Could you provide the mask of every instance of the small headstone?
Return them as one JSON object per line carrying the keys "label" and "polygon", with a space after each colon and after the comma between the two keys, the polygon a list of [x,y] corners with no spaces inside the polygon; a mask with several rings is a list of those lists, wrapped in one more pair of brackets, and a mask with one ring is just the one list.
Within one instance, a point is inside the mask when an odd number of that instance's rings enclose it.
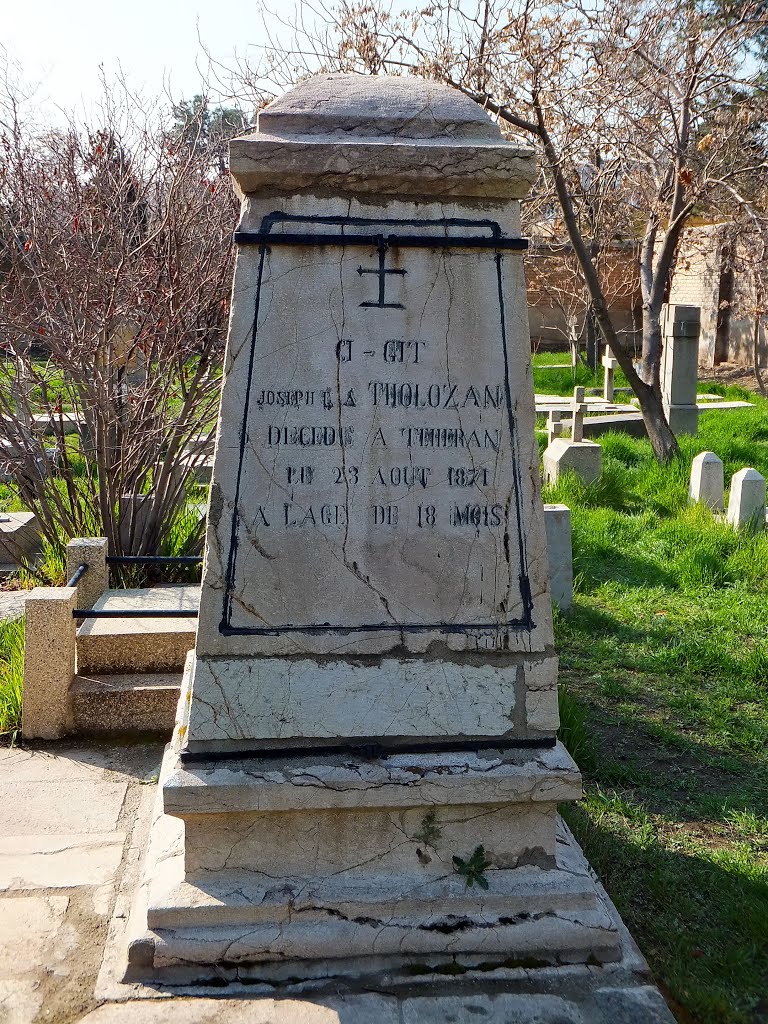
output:
{"label": "small headstone", "polygon": [[586,483],[591,483],[600,478],[602,471],[602,449],[598,443],[586,440],[575,442],[566,438],[557,438],[544,452],[543,459],[544,481],[548,484],[555,484],[564,472],[572,471]]}
{"label": "small headstone", "polygon": [[735,528],[744,528],[765,529],[766,509],[766,479],[753,468],[744,468],[734,474],[732,478],[727,514],[727,521]]}
{"label": "small headstone", "polygon": [[692,461],[689,491],[689,497],[692,502],[699,502],[715,512],[722,512],[724,508],[724,480],[723,463],[714,452],[705,451],[696,456]]}
{"label": "small headstone", "polygon": [[587,483],[593,482],[600,477],[602,470],[602,450],[599,444],[584,439],[584,415],[588,408],[583,387],[576,387],[571,407],[572,423],[572,438],[555,437],[549,444],[543,455],[544,480],[547,484],[555,484],[563,472],[570,470]]}
{"label": "small headstone", "polygon": [[313,978],[367,974],[387,963],[452,963],[463,954],[502,963],[533,956],[557,963],[617,959],[618,935],[590,878],[579,873],[556,834],[557,804],[580,796],[580,775],[557,737],[558,705],[523,268],[517,241],[520,202],[536,175],[532,151],[507,141],[479,106],[449,87],[407,78],[319,75],[260,112],[257,133],[232,142],[230,164],[243,201],[211,495],[197,637],[182,686],[177,731],[162,775],[164,813],[184,821],[183,860],[153,876],[143,957],[157,940],[157,965],[205,977],[254,964],[258,977],[308,970]]}
{"label": "small headstone", "polygon": [[544,512],[550,580],[550,590],[553,603],[562,611],[566,611],[572,607],[573,599],[573,566],[571,520],[570,508],[563,504],[544,504]]}
{"label": "small headstone", "polygon": [[618,366],[618,360],[611,355],[610,348],[606,346],[605,353],[602,359],[602,364],[605,370],[604,380],[603,395],[606,402],[613,402],[614,398],[615,384],[615,373]]}
{"label": "small headstone", "polygon": [[698,429],[697,387],[698,375],[698,350],[700,327],[700,307],[670,304],[664,306],[663,321],[663,342],[661,378],[663,406],[673,433],[695,435]]}

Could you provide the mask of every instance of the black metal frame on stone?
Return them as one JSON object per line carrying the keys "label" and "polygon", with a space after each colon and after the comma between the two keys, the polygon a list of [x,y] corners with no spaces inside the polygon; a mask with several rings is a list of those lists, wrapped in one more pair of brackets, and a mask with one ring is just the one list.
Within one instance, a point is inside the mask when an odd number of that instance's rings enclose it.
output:
{"label": "black metal frame on stone", "polygon": [[[316,635],[339,633],[406,632],[469,633],[504,630],[529,633],[535,626],[522,521],[517,433],[510,392],[508,347],[502,271],[503,251],[523,252],[528,246],[527,239],[504,237],[500,224],[490,219],[447,218],[418,220],[337,216],[307,216],[274,212],[264,218],[258,232],[236,230],[233,240],[240,245],[256,245],[260,252],[243,416],[240,428],[238,461],[229,548],[226,559],[222,614],[218,632],[225,636],[276,636],[286,633]],[[359,625],[331,624],[284,624],[273,627],[232,626],[232,592],[235,584],[238,547],[240,493],[247,439],[250,401],[253,379],[262,284],[265,259],[271,248],[280,246],[356,246],[376,249],[380,253],[390,248],[453,249],[478,249],[495,252],[501,340],[504,363],[504,381],[515,496],[516,538],[520,562],[519,589],[523,612],[519,617],[503,621],[463,623],[402,623],[382,622]],[[338,228],[336,232],[283,231],[274,229],[301,225]],[[389,228],[434,230],[443,232],[423,234],[387,232]],[[454,232],[464,229],[489,232],[464,236]]]}

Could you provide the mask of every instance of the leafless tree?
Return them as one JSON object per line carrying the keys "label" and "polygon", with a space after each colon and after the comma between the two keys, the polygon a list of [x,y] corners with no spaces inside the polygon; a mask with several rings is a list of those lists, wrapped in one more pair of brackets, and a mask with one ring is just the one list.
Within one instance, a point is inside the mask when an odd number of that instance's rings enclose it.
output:
{"label": "leafless tree", "polygon": [[167,547],[187,488],[187,474],[208,457],[216,414],[232,272],[232,234],[238,208],[219,152],[193,143],[205,126],[199,110],[185,126],[159,124],[154,107],[145,111],[127,91],[114,82],[93,122],[40,131],[22,118],[13,89],[0,96],[0,341],[6,356],[0,363],[0,463],[25,504],[37,513],[46,538],[57,546],[73,535],[106,535],[112,553],[154,553]]}
{"label": "leafless tree", "polygon": [[[365,74],[410,73],[445,81],[483,105],[509,130],[534,139],[545,171],[538,200],[556,200],[564,234],[581,269],[596,323],[638,398],[656,456],[665,461],[679,450],[663,412],[660,385],[662,309],[681,234],[693,212],[749,175],[766,174],[765,154],[739,143],[761,115],[751,89],[745,55],[751,42],[768,23],[768,12],[762,0],[738,0],[718,8],[682,0],[486,0],[438,0],[416,13],[395,14],[384,0],[345,0],[331,8],[306,0],[297,26],[277,30],[260,63],[239,65],[244,83],[273,81],[278,88],[316,70],[354,71]],[[616,237],[640,239],[639,273],[642,302],[642,358],[639,367],[617,333],[596,262],[598,254]]]}

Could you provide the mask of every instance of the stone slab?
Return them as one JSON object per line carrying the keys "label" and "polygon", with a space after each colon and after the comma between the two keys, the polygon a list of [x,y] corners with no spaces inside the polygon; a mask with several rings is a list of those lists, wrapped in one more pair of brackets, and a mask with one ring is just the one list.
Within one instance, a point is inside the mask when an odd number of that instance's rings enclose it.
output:
{"label": "stone slab", "polygon": [[52,750],[14,747],[0,747],[0,781],[20,786],[30,782],[42,782],[78,780],[90,780],[101,783],[117,783],[135,779],[137,771],[136,764],[142,762],[145,770],[156,767],[157,759],[154,753],[159,749],[157,744],[134,746],[127,748],[79,743],[75,745],[58,744]]}
{"label": "stone slab", "polygon": [[[655,988],[656,1001],[644,1007],[635,998],[635,989],[610,989],[611,1001],[605,1004],[605,1014],[589,998],[577,1000],[556,995],[506,992],[398,997],[379,994],[351,993],[345,996],[320,996],[302,999],[261,997],[237,999],[184,998],[169,1000],[103,1005],[81,1019],[81,1024],[195,1024],[467,1024],[471,1021],[486,1024],[673,1024],[673,1018]],[[646,990],[638,989],[641,999]]]}
{"label": "stone slab", "polygon": [[[386,658],[370,666],[337,660],[221,658],[190,663],[194,674],[194,695],[189,716],[190,750],[205,750],[207,742],[222,741],[284,740],[298,737],[306,741],[350,737],[502,736],[516,726],[520,735],[526,735],[525,706],[529,677],[548,669],[549,686],[554,687],[556,670],[551,658],[547,663],[477,664],[449,660],[408,661]],[[532,734],[553,732],[557,725],[529,723]]]}
{"label": "stone slab", "polygon": [[[193,615],[169,618],[121,618],[85,619],[79,628],[77,636],[78,674],[83,675],[135,672],[166,672],[183,668],[187,652],[194,646],[197,620]],[[105,592],[95,603],[95,609],[112,611],[154,609],[196,611],[199,603],[200,587],[188,586],[160,586],[149,588]]]}
{"label": "stone slab", "polygon": [[96,833],[59,835],[51,834],[17,836],[5,836],[0,847],[0,890],[5,891],[102,885],[113,878],[121,863],[125,837],[123,833],[110,832],[103,834]]}
{"label": "stone slab", "polygon": [[13,512],[0,514],[0,562],[7,562],[19,564],[26,562],[40,548],[41,542],[40,528],[36,515],[31,512]]}
{"label": "stone slab", "polygon": [[[196,586],[166,586],[107,591],[100,596],[93,606],[95,610],[113,611],[155,609],[196,612],[199,606],[200,588]],[[183,617],[177,618],[140,619],[118,618],[84,619],[78,630],[78,640],[88,637],[107,636],[122,634],[136,636],[146,632],[156,633],[181,631],[194,633],[196,626],[196,617]]]}
{"label": "stone slab", "polygon": [[524,803],[557,803],[581,797],[581,778],[563,744],[551,748],[507,752],[503,757],[493,750],[486,753],[396,754],[364,763],[350,755],[319,756],[315,753],[279,759],[211,764],[179,763],[174,753],[165,762],[164,806],[167,813],[177,816],[308,810],[410,807],[420,805],[426,808],[463,803],[491,806],[513,801]]}
{"label": "stone slab", "polygon": [[71,937],[63,927],[64,919],[69,900],[65,894],[52,893],[48,895],[0,898],[0,1019],[5,1024],[29,1024],[36,1019],[44,1001],[44,991],[39,977],[56,970],[58,963],[71,951]]}
{"label": "stone slab", "polygon": [[108,782],[92,779],[73,779],[30,782],[25,785],[23,801],[18,801],[18,781],[0,781],[0,835],[21,836],[59,833],[108,832],[116,828],[127,790],[127,782]]}
{"label": "stone slab", "polygon": [[55,938],[62,924],[69,901],[65,894],[53,893],[43,896],[4,897],[0,899],[0,978],[4,979],[15,976],[21,970],[25,973],[32,969],[48,966],[43,959],[43,947]]}
{"label": "stone slab", "polygon": [[341,1024],[345,1022],[359,1024],[401,1024],[397,999],[379,995],[356,994],[347,997],[307,999],[275,999],[267,997],[252,999],[229,999],[185,998],[152,1002],[133,1001],[129,1003],[103,1005],[82,1018],[80,1024]]}

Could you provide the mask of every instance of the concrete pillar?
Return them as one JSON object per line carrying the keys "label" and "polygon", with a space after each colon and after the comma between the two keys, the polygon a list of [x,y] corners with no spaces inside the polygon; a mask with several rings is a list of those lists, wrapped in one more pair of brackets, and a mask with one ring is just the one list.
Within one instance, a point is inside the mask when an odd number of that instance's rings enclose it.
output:
{"label": "concrete pillar", "polygon": [[77,594],[76,588],[53,587],[34,589],[27,598],[25,613],[25,636],[22,730],[23,738],[58,739],[73,728],[70,688],[76,669],[76,624],[72,614],[76,606]]}
{"label": "concrete pillar", "polygon": [[107,540],[103,538],[74,538],[67,544],[66,555],[67,580],[71,578],[79,565],[86,564],[90,567],[76,587],[77,599],[77,608],[92,608],[98,599],[109,587],[109,575],[106,561],[107,551]]}
{"label": "concrete pillar", "polygon": [[757,529],[765,529],[766,499],[766,479],[753,468],[744,468],[732,476],[727,515],[727,521],[735,528],[745,527]]}
{"label": "concrete pillar", "polygon": [[565,504],[544,504],[544,515],[548,556],[551,599],[561,611],[566,611],[572,607],[573,599],[573,575],[571,517],[570,509]]}
{"label": "concrete pillar", "polygon": [[664,307],[662,326],[663,342],[661,377],[663,406],[673,433],[696,435],[698,428],[697,390],[698,370],[698,349],[700,329],[700,310],[698,306],[669,304]]}
{"label": "concrete pillar", "polygon": [[692,502],[700,502],[713,511],[722,512],[724,508],[724,480],[723,463],[714,453],[706,451],[696,456],[692,462],[690,478],[689,497]]}

